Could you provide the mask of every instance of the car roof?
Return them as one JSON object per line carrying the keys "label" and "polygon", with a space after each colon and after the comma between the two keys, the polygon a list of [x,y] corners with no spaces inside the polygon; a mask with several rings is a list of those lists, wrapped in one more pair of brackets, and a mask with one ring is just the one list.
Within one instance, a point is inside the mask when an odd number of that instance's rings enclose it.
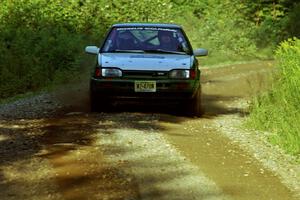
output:
{"label": "car roof", "polygon": [[118,23],[120,24],[115,24],[111,27],[150,27],[167,28],[181,28],[181,26],[176,24],[160,23]]}

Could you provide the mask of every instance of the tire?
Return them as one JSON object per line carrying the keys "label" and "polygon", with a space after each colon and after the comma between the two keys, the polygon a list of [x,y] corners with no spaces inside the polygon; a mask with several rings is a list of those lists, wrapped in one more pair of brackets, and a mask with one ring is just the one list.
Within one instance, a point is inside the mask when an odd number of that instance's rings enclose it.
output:
{"label": "tire", "polygon": [[110,102],[106,99],[105,99],[99,95],[94,93],[91,90],[90,95],[90,108],[91,112],[108,112],[112,111],[112,106],[111,102]]}
{"label": "tire", "polygon": [[201,97],[201,87],[199,87],[196,92],[195,96],[189,101],[188,100],[187,109],[187,115],[193,117],[201,117],[203,113]]}
{"label": "tire", "polygon": [[98,101],[99,97],[95,94],[92,92],[90,92],[90,108],[91,112],[99,112],[100,110],[100,102]]}

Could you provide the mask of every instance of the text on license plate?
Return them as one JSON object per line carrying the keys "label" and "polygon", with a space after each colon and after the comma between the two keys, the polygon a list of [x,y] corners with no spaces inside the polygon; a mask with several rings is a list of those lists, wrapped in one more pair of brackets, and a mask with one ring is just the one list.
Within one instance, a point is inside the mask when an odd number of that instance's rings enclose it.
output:
{"label": "text on license plate", "polygon": [[154,81],[135,81],[135,88],[134,86],[135,92],[156,92],[156,82]]}

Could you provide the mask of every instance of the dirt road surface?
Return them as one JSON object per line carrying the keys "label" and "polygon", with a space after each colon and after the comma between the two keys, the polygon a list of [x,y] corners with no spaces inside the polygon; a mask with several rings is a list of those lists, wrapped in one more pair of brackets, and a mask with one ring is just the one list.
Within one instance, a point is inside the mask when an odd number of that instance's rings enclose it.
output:
{"label": "dirt road surface", "polygon": [[144,105],[140,106],[119,105],[113,113],[92,113],[88,112],[87,85],[63,88],[54,94],[45,94],[0,106],[0,199],[6,200],[27,199],[68,199],[134,200],[138,199],[147,200],[181,199],[186,200],[195,199],[203,200],[226,199],[249,200],[280,200],[299,199],[300,190],[299,185],[299,165],[279,150],[278,151],[266,143],[262,133],[250,133],[239,128],[247,115],[247,103],[251,97],[270,87],[273,62],[257,62],[202,70],[203,98],[205,113],[202,118],[190,118],[174,114],[167,109]]}

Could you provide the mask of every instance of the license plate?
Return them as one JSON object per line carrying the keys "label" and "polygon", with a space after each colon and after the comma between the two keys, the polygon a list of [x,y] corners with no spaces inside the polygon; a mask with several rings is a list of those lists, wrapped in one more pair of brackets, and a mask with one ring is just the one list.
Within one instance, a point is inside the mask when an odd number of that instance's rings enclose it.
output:
{"label": "license plate", "polygon": [[156,92],[156,82],[154,81],[135,81],[135,92]]}

